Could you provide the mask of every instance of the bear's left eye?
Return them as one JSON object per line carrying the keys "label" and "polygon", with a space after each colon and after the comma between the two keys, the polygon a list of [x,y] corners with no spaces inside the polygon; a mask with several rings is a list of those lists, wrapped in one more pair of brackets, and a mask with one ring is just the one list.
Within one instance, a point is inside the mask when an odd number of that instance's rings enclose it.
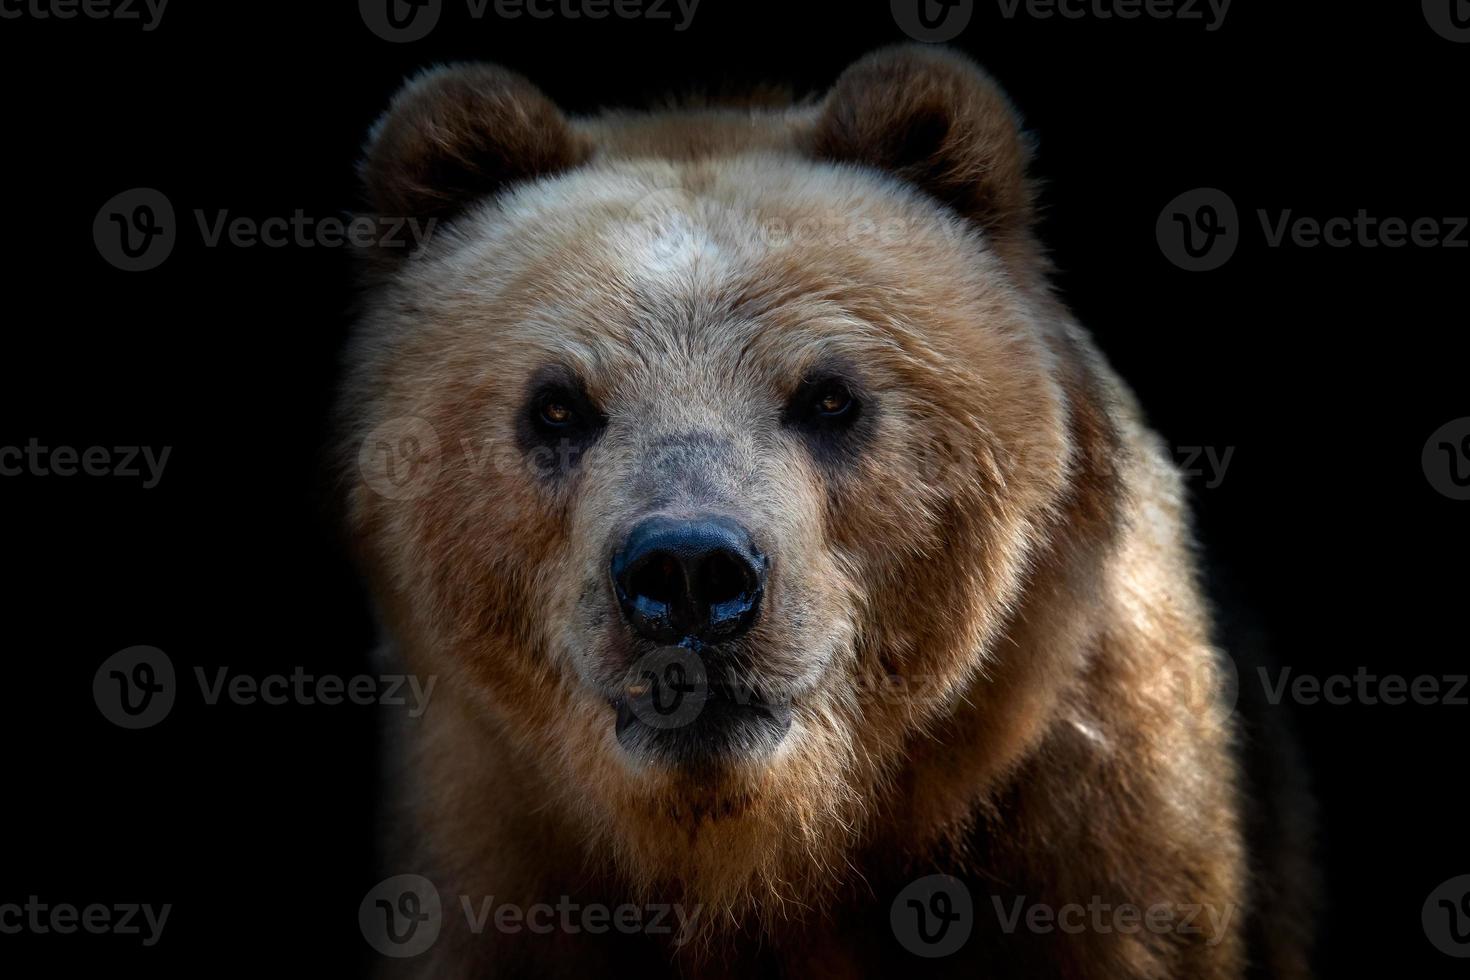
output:
{"label": "bear's left eye", "polygon": [[842,377],[828,375],[805,378],[793,394],[785,412],[784,420],[787,425],[819,437],[828,438],[839,436],[854,426],[862,412],[862,404],[853,387]]}
{"label": "bear's left eye", "polygon": [[530,416],[533,427],[544,436],[556,438],[569,436],[581,430],[599,428],[602,420],[579,383],[558,382],[542,384],[530,400]]}
{"label": "bear's left eye", "polygon": [[814,408],[818,415],[828,418],[838,418],[850,412],[854,406],[854,400],[845,386],[838,384],[826,388],[817,395],[814,402]]}
{"label": "bear's left eye", "polygon": [[575,413],[568,405],[561,401],[555,400],[549,400],[540,408],[540,418],[547,425],[561,428],[569,425],[575,420]]}

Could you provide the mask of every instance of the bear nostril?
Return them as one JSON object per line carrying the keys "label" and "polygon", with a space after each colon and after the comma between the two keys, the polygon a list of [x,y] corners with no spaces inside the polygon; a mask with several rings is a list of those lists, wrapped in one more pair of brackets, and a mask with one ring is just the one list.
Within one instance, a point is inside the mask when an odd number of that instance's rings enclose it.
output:
{"label": "bear nostril", "polygon": [[732,639],[748,631],[757,614],[767,560],[753,549],[748,531],[727,518],[712,516],[691,520],[678,520],[660,515],[643,521],[632,530],[622,548],[613,556],[610,568],[619,606],[626,621],[640,636],[667,644],[693,638],[709,642]]}
{"label": "bear nostril", "polygon": [[714,605],[741,599],[750,596],[757,586],[755,571],[746,561],[727,551],[715,551],[702,562],[697,572],[694,591],[696,596],[706,604]]}
{"label": "bear nostril", "polygon": [[675,556],[666,552],[655,552],[647,556],[630,570],[625,589],[630,597],[642,598],[664,605],[673,605],[681,599],[684,591],[682,570]]}

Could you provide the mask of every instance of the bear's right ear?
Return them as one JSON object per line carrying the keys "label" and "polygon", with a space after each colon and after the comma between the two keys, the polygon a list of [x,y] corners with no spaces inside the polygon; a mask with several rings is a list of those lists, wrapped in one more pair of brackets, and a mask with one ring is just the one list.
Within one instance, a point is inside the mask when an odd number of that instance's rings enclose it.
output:
{"label": "bear's right ear", "polygon": [[397,93],[385,114],[373,127],[359,171],[370,207],[377,216],[446,220],[476,199],[495,193],[510,183],[573,167],[586,158],[590,150],[554,103],[522,76],[494,65],[466,64],[434,68],[414,78]]}

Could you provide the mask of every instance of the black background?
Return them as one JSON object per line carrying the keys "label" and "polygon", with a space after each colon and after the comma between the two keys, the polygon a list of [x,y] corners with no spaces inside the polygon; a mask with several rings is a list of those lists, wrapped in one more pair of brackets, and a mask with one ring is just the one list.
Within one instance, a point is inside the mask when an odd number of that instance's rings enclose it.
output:
{"label": "black background", "polygon": [[[351,675],[369,670],[372,622],[316,481],[352,294],[346,249],[204,247],[193,210],[252,217],[344,214],[356,202],[352,167],[367,129],[405,75],[437,60],[492,59],[523,71],[570,111],[639,102],[669,91],[773,80],[819,91],[855,56],[903,37],[884,2],[808,6],[703,0],[688,31],[666,21],[472,20],[451,0],[436,31],[421,43],[389,44],[367,31],[354,5],[173,2],[154,32],[123,21],[0,19],[4,117],[4,353],[0,357],[0,445],[173,447],[159,487],[120,478],[0,477],[7,568],[2,901],[173,903],[157,947],[124,936],[0,936],[0,960],[35,957],[56,969],[91,963],[170,974],[342,973],[363,955],[355,909],[369,884],[375,750],[371,710],[355,706],[205,706],[193,686],[192,669]],[[1463,135],[1470,49],[1431,32],[1417,3],[1365,6],[1237,1],[1217,32],[1197,21],[1004,18],[989,0],[959,39],[1009,90],[1035,134],[1061,288],[1173,447],[1235,448],[1220,486],[1191,481],[1202,537],[1282,659],[1299,673],[1465,673],[1464,554],[1470,508],[1433,490],[1419,460],[1429,434],[1467,409],[1463,249],[1268,248],[1254,212],[1411,218],[1465,215]],[[1468,707],[1317,704],[1294,709],[1319,796],[1330,913],[1321,938],[1322,975],[1452,976],[1466,969],[1426,941],[1419,910],[1433,887],[1470,869],[1462,805]],[[157,645],[171,656],[187,693],[162,725],[136,733],[111,726],[92,703],[91,677],[108,654],[136,643]],[[1167,262],[1155,240],[1155,218],[1174,195],[1203,185],[1225,189],[1241,209],[1245,240],[1223,270],[1188,274]],[[163,190],[179,213],[179,245],[158,270],[127,274],[105,263],[92,242],[92,218],[113,194],[139,185]]]}

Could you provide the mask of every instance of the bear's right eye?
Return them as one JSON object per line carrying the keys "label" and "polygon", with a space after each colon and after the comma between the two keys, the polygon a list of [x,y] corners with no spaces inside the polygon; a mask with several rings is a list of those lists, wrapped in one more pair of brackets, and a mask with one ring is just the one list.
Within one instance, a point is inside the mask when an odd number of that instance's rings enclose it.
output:
{"label": "bear's right eye", "polygon": [[571,437],[582,430],[594,430],[601,427],[602,417],[579,384],[558,381],[540,385],[529,400],[529,415],[533,428],[543,435],[553,438]]}
{"label": "bear's right eye", "polygon": [[556,459],[553,471],[560,472],[574,468],[582,451],[591,445],[606,425],[606,418],[587,394],[585,387],[573,374],[560,370],[549,370],[541,373],[533,382],[525,403],[518,434],[522,449],[539,461]]}

